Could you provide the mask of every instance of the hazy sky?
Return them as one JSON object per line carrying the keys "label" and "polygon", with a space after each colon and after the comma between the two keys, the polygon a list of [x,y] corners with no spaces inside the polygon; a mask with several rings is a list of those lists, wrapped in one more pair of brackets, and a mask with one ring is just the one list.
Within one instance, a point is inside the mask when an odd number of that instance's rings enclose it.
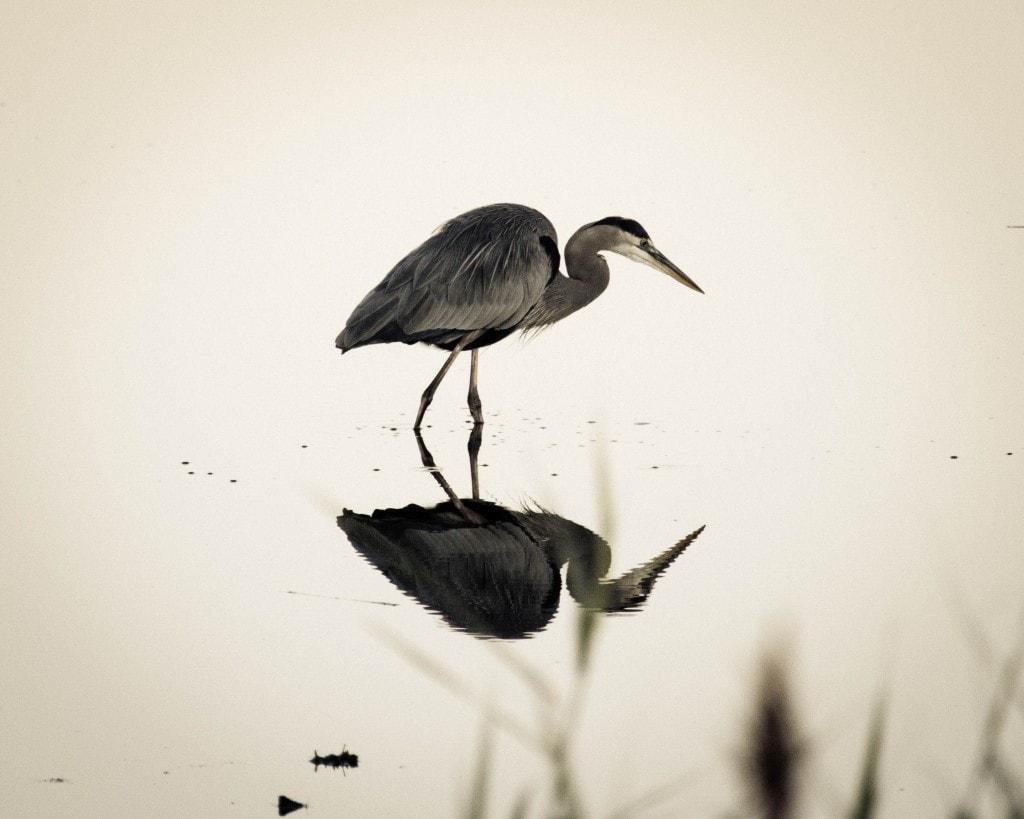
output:
{"label": "hazy sky", "polygon": [[[838,404],[860,402],[876,423],[885,412],[873,383],[905,388],[902,373],[936,367],[946,374],[896,403],[927,404],[994,388],[994,379],[952,383],[1021,353],[1000,349],[1024,292],[1017,268],[1022,235],[1005,228],[1022,217],[1022,12],[1017,4],[870,3],[823,8],[818,4],[528,4],[510,8],[477,4],[88,4],[7,3],[4,7],[0,82],[5,368],[36,413],[58,395],[85,400],[131,373],[140,387],[129,415],[159,413],[172,393],[187,401],[188,381],[166,382],[175,362],[229,348],[249,351],[200,386],[229,401],[253,383],[309,361],[312,349],[333,358],[330,341],[355,301],[404,253],[454,213],[491,201],[521,201],[544,210],[565,239],[577,225],[611,213],[634,217],[709,294],[697,304],[662,281],[614,264],[612,295],[579,330],[622,346],[641,324],[681,318],[669,343],[685,347],[693,376],[730,371],[740,390],[762,395],[762,412],[792,414],[792,397],[771,371],[780,359],[797,366]],[[722,386],[719,417],[743,403]],[[380,365],[375,351],[352,357],[351,367]],[[622,354],[634,359],[646,344],[640,338]],[[616,352],[594,343],[599,359]],[[161,384],[145,382],[163,368]]]}

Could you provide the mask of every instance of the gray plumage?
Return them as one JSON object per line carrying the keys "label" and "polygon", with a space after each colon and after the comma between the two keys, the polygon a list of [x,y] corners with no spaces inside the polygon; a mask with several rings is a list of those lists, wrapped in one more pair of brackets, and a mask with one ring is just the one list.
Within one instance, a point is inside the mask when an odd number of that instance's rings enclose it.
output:
{"label": "gray plumage", "polygon": [[514,331],[541,298],[545,288],[558,269],[557,235],[552,224],[534,209],[516,205],[496,205],[474,210],[448,221],[420,246],[403,258],[354,310],[336,344],[343,352],[362,345],[398,341],[406,343],[425,342],[451,349],[469,330]]}
{"label": "gray plumage", "polygon": [[635,221],[613,216],[581,227],[565,245],[566,275],[560,274],[557,235],[552,223],[535,209],[515,204],[497,204],[475,209],[452,219],[398,263],[356,307],[335,343],[344,352],[363,345],[393,342],[432,344],[452,352],[422,397],[415,425],[417,429],[440,381],[463,348],[473,351],[469,403],[475,423],[484,421],[476,388],[477,348],[494,343],[517,330],[537,329],[564,318],[592,301],[607,287],[609,271],[600,251],[611,251],[652,266],[701,293],[700,288],[653,246],[646,231]]}

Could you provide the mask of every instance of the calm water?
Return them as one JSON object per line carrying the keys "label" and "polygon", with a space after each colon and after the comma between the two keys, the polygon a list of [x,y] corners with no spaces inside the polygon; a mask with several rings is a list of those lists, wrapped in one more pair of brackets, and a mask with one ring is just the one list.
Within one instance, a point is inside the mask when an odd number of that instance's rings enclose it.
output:
{"label": "calm water", "polygon": [[[489,741],[490,805],[500,816],[525,797],[536,813],[550,796],[551,775],[542,744],[575,707],[571,764],[585,807],[596,815],[636,809],[644,815],[714,814],[739,807],[734,769],[761,650],[780,641],[788,645],[800,713],[815,758],[807,787],[810,812],[833,814],[849,802],[875,697],[887,693],[891,720],[886,742],[885,813],[940,812],[955,802],[973,761],[996,670],[974,655],[968,625],[976,619],[1002,658],[1019,612],[1021,470],[1003,447],[958,449],[939,442],[883,440],[869,447],[827,452],[751,431],[687,429],[663,412],[608,422],[562,412],[546,422],[514,407],[487,423],[480,458],[481,497],[500,506],[506,540],[471,536],[460,545],[491,564],[462,565],[451,542],[375,552],[378,568],[354,550],[336,518],[441,503],[448,499],[422,464],[407,416],[355,422],[346,416],[299,436],[285,433],[229,456],[217,438],[124,451],[66,464],[46,518],[79,535],[29,557],[12,581],[22,626],[15,631],[17,711],[11,711],[5,801],[12,815],[97,815],[111,810],[152,815],[272,815],[280,793],[323,811],[366,815],[451,815],[468,802],[483,744]],[[707,527],[645,591],[632,613],[598,616],[588,673],[577,678],[581,577],[619,579],[703,525]],[[442,404],[423,435],[456,495],[469,497],[468,426]],[[510,600],[493,621],[459,621],[457,602],[501,592]],[[555,581],[539,547],[545,535],[576,550]],[[344,750],[358,755],[358,769],[314,769],[308,759]],[[527,538],[512,513],[524,510],[559,520]],[[473,631],[526,632],[525,639],[485,640]],[[576,588],[564,586],[578,560]]]}

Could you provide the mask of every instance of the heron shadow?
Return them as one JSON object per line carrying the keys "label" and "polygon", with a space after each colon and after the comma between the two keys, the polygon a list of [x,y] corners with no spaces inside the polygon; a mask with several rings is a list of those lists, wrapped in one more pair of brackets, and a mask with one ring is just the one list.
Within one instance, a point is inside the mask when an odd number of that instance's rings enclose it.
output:
{"label": "heron shadow", "polygon": [[419,432],[416,437],[422,463],[449,498],[430,508],[414,504],[362,514],[346,509],[336,521],[354,548],[398,589],[424,607],[440,615],[451,628],[483,638],[522,639],[545,629],[559,607],[563,579],[570,595],[578,605],[595,612],[610,614],[637,612],[645,605],[657,580],[705,529],[701,526],[650,559],[617,578],[606,578],[611,562],[611,547],[604,538],[583,526],[540,507],[514,509],[480,499],[477,460],[482,430],[477,424],[471,433],[468,446],[473,488],[472,497],[461,498],[444,478]]}

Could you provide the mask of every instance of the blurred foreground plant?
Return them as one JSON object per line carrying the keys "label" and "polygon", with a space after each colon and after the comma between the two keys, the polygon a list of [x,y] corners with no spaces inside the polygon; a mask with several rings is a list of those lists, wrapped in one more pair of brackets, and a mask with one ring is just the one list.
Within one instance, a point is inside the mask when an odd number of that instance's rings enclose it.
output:
{"label": "blurred foreground plant", "polygon": [[1019,637],[1015,648],[1002,664],[981,734],[977,761],[969,777],[965,794],[956,813],[957,819],[971,819],[982,814],[979,805],[986,796],[1003,804],[1006,818],[1024,819],[1024,786],[1020,761],[1014,766],[1001,749],[1004,732],[1015,705],[1019,717],[1024,717],[1024,700],[1020,685],[1024,661],[1024,611],[1018,629]]}
{"label": "blurred foreground plant", "polygon": [[740,776],[747,793],[748,800],[757,815],[777,819],[793,815],[798,794],[806,747],[795,711],[787,661],[780,648],[766,650],[762,657],[754,705],[747,725],[745,741],[739,755]]}

